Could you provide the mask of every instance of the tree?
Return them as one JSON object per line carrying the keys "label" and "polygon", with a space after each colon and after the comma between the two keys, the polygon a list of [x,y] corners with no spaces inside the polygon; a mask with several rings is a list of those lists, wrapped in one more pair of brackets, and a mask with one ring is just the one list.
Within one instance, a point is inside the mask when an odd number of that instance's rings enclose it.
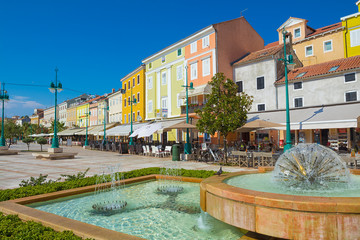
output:
{"label": "tree", "polygon": [[47,142],[48,141],[44,138],[41,137],[37,139],[37,143],[40,144],[41,148],[41,152],[42,150],[42,145],[46,144]]}
{"label": "tree", "polygon": [[[65,124],[65,123],[57,121],[57,132],[60,132],[66,129]],[[53,133],[54,131],[54,121],[52,121],[51,124],[50,131],[48,132]]]}
{"label": "tree", "polygon": [[[248,95],[243,92],[238,95],[237,86],[232,80],[226,78],[223,73],[217,73],[208,84],[212,87],[212,92],[208,97],[208,101],[203,108],[196,111],[200,118],[196,125],[199,131],[213,135],[217,132],[223,137],[225,154],[227,150],[226,139],[229,133],[234,131],[245,124],[247,120],[247,114],[251,107],[253,101],[253,97]],[[225,155],[225,164],[227,161],[227,153]]]}
{"label": "tree", "polygon": [[5,138],[10,140],[9,143],[9,148],[12,143],[12,139],[15,138],[19,138],[17,137],[21,136],[21,127],[15,123],[16,122],[10,120],[6,120],[4,126],[4,134]]}
{"label": "tree", "polygon": [[30,137],[25,137],[27,138],[23,139],[23,142],[27,144],[28,150],[29,152],[29,149],[30,143],[34,142],[34,139]]}

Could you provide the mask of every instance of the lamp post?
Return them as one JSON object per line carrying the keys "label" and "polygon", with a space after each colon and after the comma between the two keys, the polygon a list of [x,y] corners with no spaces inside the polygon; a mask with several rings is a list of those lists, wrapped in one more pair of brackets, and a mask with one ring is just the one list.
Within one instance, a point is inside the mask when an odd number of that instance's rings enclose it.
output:
{"label": "lamp post", "polygon": [[57,93],[62,91],[62,84],[59,82],[58,84],[57,77],[58,68],[55,68],[56,77],[55,78],[55,83],[53,82],[51,82],[50,87],[50,92],[55,93],[55,104],[54,121],[54,132],[52,144],[51,148],[59,148],[59,144],[57,134],[57,97]]}
{"label": "lamp post", "polygon": [[293,61],[293,57],[291,54],[287,55],[286,50],[286,39],[289,35],[285,28],[282,31],[283,36],[284,52],[284,58],[282,59],[278,59],[283,62],[284,62],[285,70],[285,81],[286,101],[286,140],[284,148],[284,152],[288,150],[292,147],[291,139],[290,126],[290,122],[289,103],[288,82],[288,74],[287,76],[288,65],[290,65],[294,64]]}
{"label": "lamp post", "polygon": [[89,110],[89,109],[88,107],[88,111],[85,116],[86,116],[86,137],[84,145],[85,147],[88,146],[89,146],[88,141],[88,127],[89,117],[91,113]]}
{"label": "lamp post", "polygon": [[5,142],[4,131],[4,106],[5,106],[4,102],[9,100],[9,95],[8,95],[6,90],[5,89],[5,83],[2,83],[2,86],[0,95],[0,99],[2,102],[2,117],[1,134],[0,143],[0,147],[4,147],[6,146]]}
{"label": "lamp post", "polygon": [[109,108],[106,103],[104,100],[104,102],[105,106],[103,107],[104,113],[104,122],[103,120],[104,128],[104,134],[103,141],[104,139],[103,144],[105,147],[106,143],[106,114],[107,116],[106,112],[110,109]]}
{"label": "lamp post", "polygon": [[[133,132],[133,104],[136,104],[137,103],[137,99],[133,97],[132,93],[132,89],[131,87],[131,91],[130,95],[131,93],[130,100],[131,98],[130,102],[128,99],[128,104],[130,104],[131,108],[130,118],[132,120],[130,121],[131,123],[130,136]],[[130,137],[129,145],[134,145],[133,138],[134,137]]]}
{"label": "lamp post", "polygon": [[[185,85],[182,85],[182,87],[185,87],[186,95],[186,123],[189,123],[189,119],[188,104],[189,106],[188,99],[188,90],[194,90],[192,81],[188,86],[188,66],[185,67],[186,71],[186,81]],[[187,154],[191,154],[191,146],[189,133],[189,129],[187,127],[186,132],[186,141],[184,149],[184,153]]]}

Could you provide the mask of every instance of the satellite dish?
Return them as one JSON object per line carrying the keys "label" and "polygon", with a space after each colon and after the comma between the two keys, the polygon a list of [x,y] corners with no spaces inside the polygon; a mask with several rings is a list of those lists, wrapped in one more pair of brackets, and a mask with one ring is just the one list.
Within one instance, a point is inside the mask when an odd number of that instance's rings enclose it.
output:
{"label": "satellite dish", "polygon": [[137,117],[137,121],[139,122],[142,121],[142,118],[139,114]]}

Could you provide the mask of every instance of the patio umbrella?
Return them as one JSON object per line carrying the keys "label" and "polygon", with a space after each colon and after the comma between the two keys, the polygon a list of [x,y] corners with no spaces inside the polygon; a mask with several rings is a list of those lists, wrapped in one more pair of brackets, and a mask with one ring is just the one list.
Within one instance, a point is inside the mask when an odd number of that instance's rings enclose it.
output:
{"label": "patio umbrella", "polygon": [[241,127],[237,129],[237,131],[242,132],[248,132],[253,131],[259,129],[270,128],[285,127],[284,125],[272,122],[262,120],[258,119],[247,123]]}
{"label": "patio umbrella", "polygon": [[170,126],[163,129],[163,131],[168,131],[174,129],[196,129],[196,126],[194,125],[183,122],[179,123],[178,123]]}

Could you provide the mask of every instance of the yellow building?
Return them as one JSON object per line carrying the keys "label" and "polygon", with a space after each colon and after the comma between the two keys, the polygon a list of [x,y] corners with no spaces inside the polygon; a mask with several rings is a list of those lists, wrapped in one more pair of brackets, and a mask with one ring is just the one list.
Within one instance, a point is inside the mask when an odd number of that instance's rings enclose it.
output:
{"label": "yellow building", "polygon": [[132,108],[132,119],[133,123],[136,122],[144,122],[145,118],[145,105],[146,101],[145,96],[145,67],[146,66],[142,65],[121,79],[122,87],[125,91],[122,97],[122,115],[123,113],[122,122],[123,124],[131,122],[131,101],[136,100],[136,104],[133,103]]}
{"label": "yellow building", "polygon": [[108,110],[108,100],[106,97],[98,102],[98,125],[104,124],[104,116],[106,116],[106,119],[105,117],[106,124],[109,123]]}
{"label": "yellow building", "polygon": [[77,110],[76,105],[74,106],[68,107],[67,110],[67,117],[66,122],[67,126],[71,128],[76,126],[76,111],[77,113],[76,108]]}
{"label": "yellow building", "polygon": [[30,116],[31,122],[30,123],[35,125],[39,125],[39,116],[37,114],[33,114],[35,115]]}
{"label": "yellow building", "polygon": [[292,34],[293,48],[300,61],[302,62],[304,66],[312,65],[339,59],[344,57],[343,28],[341,23],[337,23],[317,29],[313,29],[307,25],[308,21],[304,19],[291,17],[277,29],[279,38],[278,44],[283,44],[283,39],[282,32],[285,26],[286,31]]}
{"label": "yellow building", "polygon": [[344,52],[344,57],[346,58],[354,56],[360,55],[360,1],[357,1],[356,4],[358,7],[358,12],[354,14],[346,16],[341,18],[343,28],[344,28],[343,32]]}
{"label": "yellow building", "polygon": [[87,115],[89,112],[89,103],[84,103],[82,104],[77,106],[76,109],[76,125],[80,127],[86,127],[87,119]]}

